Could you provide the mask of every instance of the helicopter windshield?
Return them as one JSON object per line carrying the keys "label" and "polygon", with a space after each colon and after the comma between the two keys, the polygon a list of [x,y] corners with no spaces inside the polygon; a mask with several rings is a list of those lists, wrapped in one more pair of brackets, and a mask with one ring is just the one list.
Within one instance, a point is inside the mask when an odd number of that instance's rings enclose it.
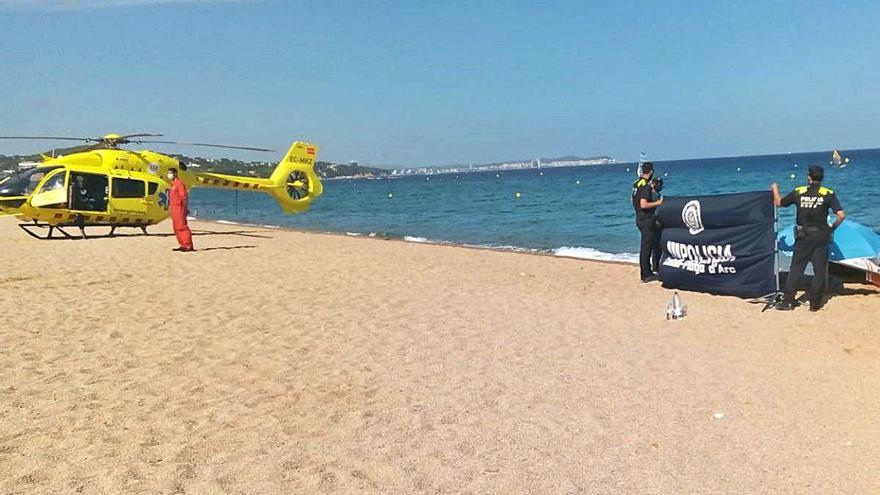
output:
{"label": "helicopter windshield", "polygon": [[40,181],[44,178],[46,174],[62,167],[45,167],[41,168],[36,168],[25,171],[11,177],[6,181],[0,185],[0,197],[23,196],[27,196],[33,193]]}

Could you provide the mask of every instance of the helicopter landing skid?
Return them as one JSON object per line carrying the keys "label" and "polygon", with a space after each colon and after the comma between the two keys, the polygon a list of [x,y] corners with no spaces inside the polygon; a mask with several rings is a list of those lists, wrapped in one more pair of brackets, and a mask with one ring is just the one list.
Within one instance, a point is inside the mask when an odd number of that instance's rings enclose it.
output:
{"label": "helicopter landing skid", "polygon": [[[92,225],[77,223],[78,222],[64,224],[52,225],[35,221],[32,223],[20,223],[19,227],[32,237],[41,240],[64,239],[87,239],[86,228],[101,227],[110,227],[109,233],[105,235],[96,237],[115,237],[115,232],[118,227],[135,227],[140,228],[144,235],[150,235],[147,231],[147,226],[141,225],[116,225],[100,224]],[[79,228],[80,232],[79,236],[72,235],[64,229],[66,228],[75,227]],[[45,235],[41,235],[33,230],[34,228],[47,229]],[[53,235],[56,230],[62,234],[61,238]]]}

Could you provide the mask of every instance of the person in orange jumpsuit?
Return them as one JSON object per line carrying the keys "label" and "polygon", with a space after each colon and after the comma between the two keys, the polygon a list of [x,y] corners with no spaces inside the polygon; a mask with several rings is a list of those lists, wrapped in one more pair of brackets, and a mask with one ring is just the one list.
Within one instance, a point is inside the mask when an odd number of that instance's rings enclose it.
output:
{"label": "person in orange jumpsuit", "polygon": [[184,183],[179,179],[177,169],[170,168],[167,175],[172,184],[170,191],[170,210],[174,232],[180,247],[173,249],[176,251],[189,252],[194,250],[191,231],[188,226],[187,220],[188,206],[188,193]]}

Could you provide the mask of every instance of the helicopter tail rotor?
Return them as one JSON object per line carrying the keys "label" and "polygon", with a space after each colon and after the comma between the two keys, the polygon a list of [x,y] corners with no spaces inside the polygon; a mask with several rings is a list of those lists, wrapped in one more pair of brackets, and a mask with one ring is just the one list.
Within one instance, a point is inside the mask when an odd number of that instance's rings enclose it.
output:
{"label": "helicopter tail rotor", "polygon": [[273,186],[270,193],[280,204],[285,212],[290,213],[303,211],[308,208],[313,199],[322,193],[323,187],[319,178],[315,171],[315,163],[319,146],[307,143],[295,142],[273,172],[269,179]]}

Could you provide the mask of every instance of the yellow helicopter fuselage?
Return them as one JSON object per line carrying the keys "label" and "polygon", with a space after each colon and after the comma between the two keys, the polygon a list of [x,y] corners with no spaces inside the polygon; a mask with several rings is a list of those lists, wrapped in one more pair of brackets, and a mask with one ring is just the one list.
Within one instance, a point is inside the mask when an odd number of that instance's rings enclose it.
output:
{"label": "yellow helicopter fuselage", "polygon": [[161,222],[169,216],[169,199],[170,182],[166,177],[169,169],[175,168],[187,188],[204,187],[264,192],[273,196],[287,213],[304,211],[322,191],[322,185],[314,170],[318,147],[312,144],[295,142],[269,178],[244,177],[196,171],[172,157],[151,151],[132,151],[120,149],[98,149],[46,160],[35,168],[18,174],[0,183],[0,212],[17,215],[22,219],[53,226],[64,225],[94,226],[99,225],[144,227]]}

